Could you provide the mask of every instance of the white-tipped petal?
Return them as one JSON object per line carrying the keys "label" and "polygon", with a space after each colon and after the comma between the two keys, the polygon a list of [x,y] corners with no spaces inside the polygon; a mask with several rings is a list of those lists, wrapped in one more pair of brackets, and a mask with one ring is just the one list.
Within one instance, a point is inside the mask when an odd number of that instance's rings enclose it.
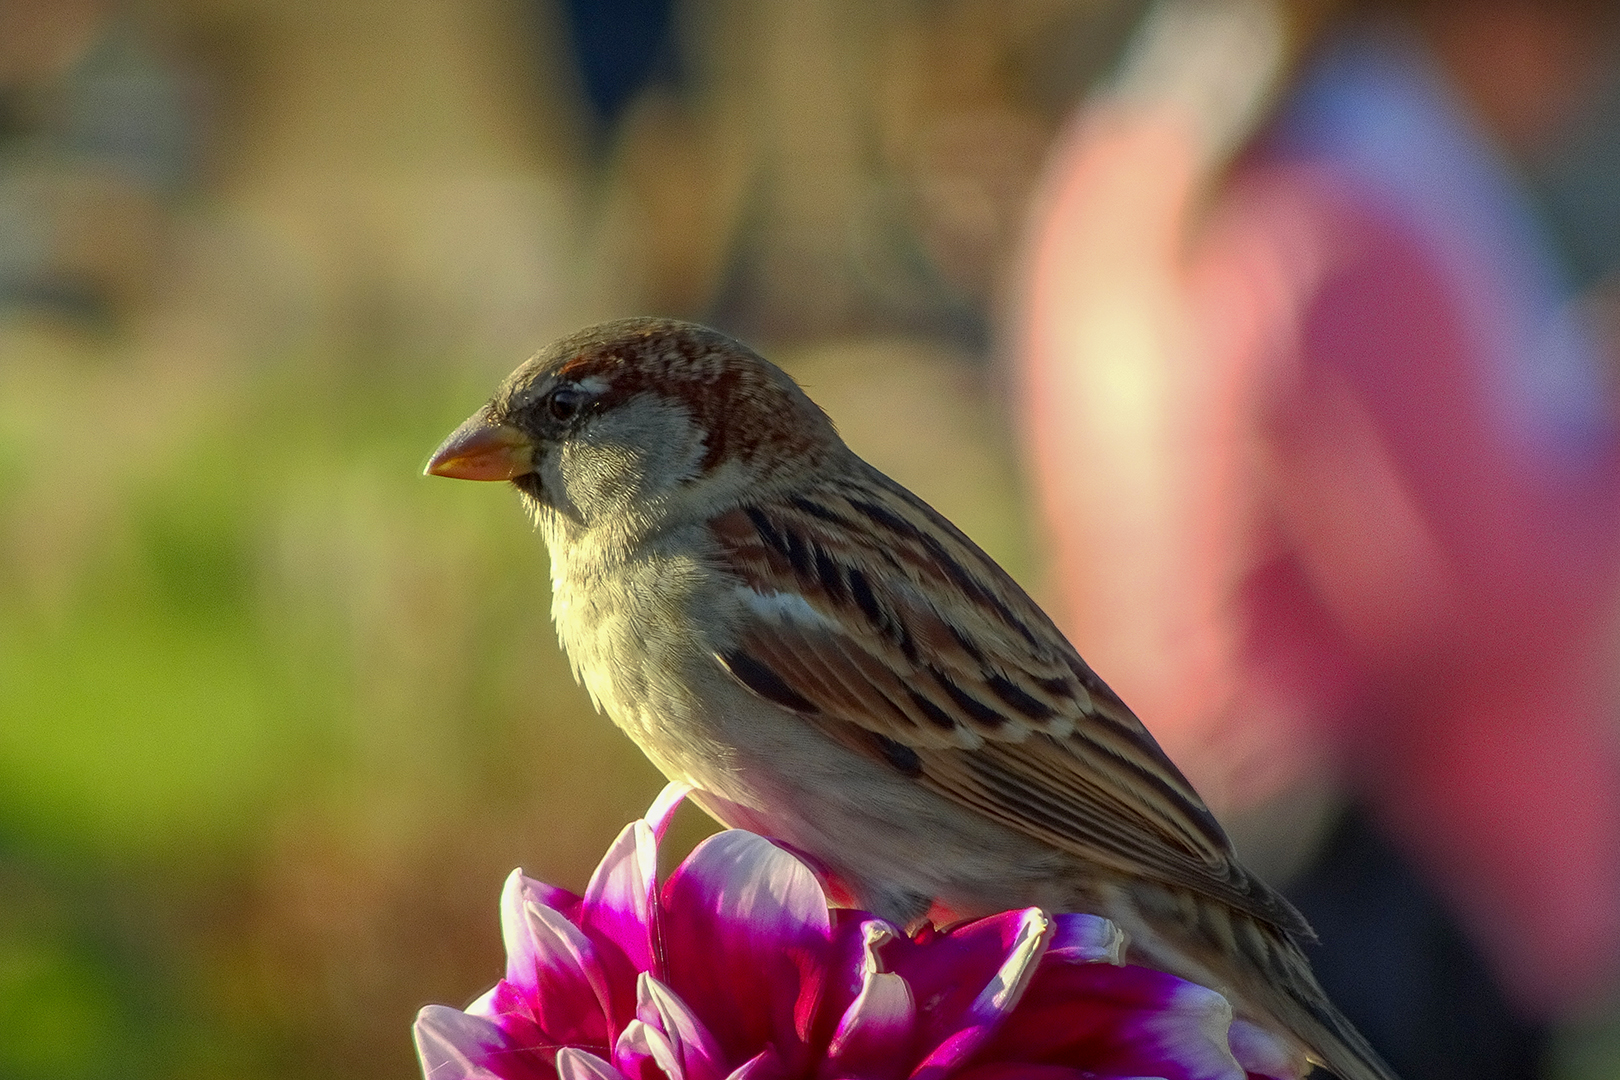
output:
{"label": "white-tipped petal", "polygon": [[565,1046],[556,1053],[556,1064],[559,1080],[627,1080],[623,1073],[610,1063],[589,1052]]}
{"label": "white-tipped petal", "polygon": [[504,1032],[488,1020],[443,1005],[428,1005],[420,1011],[413,1027],[413,1036],[425,1080],[503,1080],[484,1064],[490,1057],[509,1050]]}

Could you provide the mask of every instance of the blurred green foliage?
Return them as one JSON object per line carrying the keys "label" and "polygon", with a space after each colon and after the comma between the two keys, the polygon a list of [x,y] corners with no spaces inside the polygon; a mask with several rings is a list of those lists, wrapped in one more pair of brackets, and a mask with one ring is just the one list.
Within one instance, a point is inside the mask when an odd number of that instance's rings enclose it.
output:
{"label": "blurred green foliage", "polygon": [[385,376],[364,366],[340,376],[326,356],[295,357],[253,372],[163,370],[163,361],[50,331],[8,327],[0,390],[0,1064],[0,1077],[408,1075],[413,1069],[407,1026],[418,1004],[476,995],[500,970],[495,904],[502,875],[516,862],[578,887],[613,833],[656,791],[657,777],[575,691],[548,629],[545,554],[507,491],[424,480],[419,467],[438,439],[489,392],[494,376],[453,365]]}
{"label": "blurred green foliage", "polygon": [[[508,489],[423,478],[419,469],[439,439],[482,402],[516,357],[444,356],[416,363],[310,348],[250,367],[80,336],[57,326],[0,323],[0,594],[0,1079],[412,1076],[408,1026],[421,1003],[463,1003],[487,987],[502,969],[496,909],[501,881],[512,866],[578,889],[615,833],[644,808],[663,781],[574,685],[550,627],[546,553]],[[1014,480],[979,369],[930,347],[878,341],[783,355],[829,409],[855,447],[924,493],[1017,570],[1026,568]],[[693,810],[679,827],[686,845],[712,827]]]}

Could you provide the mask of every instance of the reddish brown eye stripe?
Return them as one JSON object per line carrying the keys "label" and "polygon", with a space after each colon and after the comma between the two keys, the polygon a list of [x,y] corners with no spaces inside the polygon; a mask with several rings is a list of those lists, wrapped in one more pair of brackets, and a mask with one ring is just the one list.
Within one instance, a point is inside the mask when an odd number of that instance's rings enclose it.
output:
{"label": "reddish brown eye stripe", "polygon": [[713,331],[664,320],[645,320],[639,329],[626,333],[624,323],[605,324],[561,341],[516,371],[490,405],[492,414],[505,421],[535,406],[540,391],[549,380],[597,384],[600,388],[592,409],[608,411],[644,394],[659,397],[684,407],[706,436],[700,469],[707,474],[728,461],[814,460],[832,433],[830,424],[817,412],[805,423],[803,394],[773,374],[764,362],[737,343]]}

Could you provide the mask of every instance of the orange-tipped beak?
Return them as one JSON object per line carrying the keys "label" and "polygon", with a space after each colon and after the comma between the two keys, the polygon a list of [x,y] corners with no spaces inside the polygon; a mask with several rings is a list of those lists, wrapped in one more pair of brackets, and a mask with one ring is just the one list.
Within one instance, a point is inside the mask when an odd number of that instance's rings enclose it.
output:
{"label": "orange-tipped beak", "polygon": [[532,472],[534,444],[531,438],[513,426],[488,422],[482,411],[462,424],[437,449],[424,470],[425,474],[477,481],[506,481]]}

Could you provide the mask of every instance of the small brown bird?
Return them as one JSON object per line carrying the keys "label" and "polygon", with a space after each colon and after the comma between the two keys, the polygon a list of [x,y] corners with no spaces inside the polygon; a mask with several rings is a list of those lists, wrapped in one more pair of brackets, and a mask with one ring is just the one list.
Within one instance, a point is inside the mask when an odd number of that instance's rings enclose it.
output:
{"label": "small brown bird", "polygon": [[904,926],[938,906],[962,918],[1030,905],[1105,915],[1128,935],[1130,958],[1220,990],[1241,1014],[1296,1041],[1299,1056],[1326,1065],[1346,1080],[1394,1080],[1390,1071],[1321,991],[1298,944],[1313,935],[1298,912],[1238,862],[1223,829],[1138,719],[1098,678],[1040,608],[992,559],[927,504],[851,452],[823,413],[786,374],[739,343],[702,326],[639,318],[592,327],[553,344],[514,372],[488,403],[444,441],[426,468],[431,475],[514,483],[552,553],[553,617],[576,674],[594,699],[668,777],[694,785],[693,799],[720,821],[782,840],[813,859],[854,904]]}

